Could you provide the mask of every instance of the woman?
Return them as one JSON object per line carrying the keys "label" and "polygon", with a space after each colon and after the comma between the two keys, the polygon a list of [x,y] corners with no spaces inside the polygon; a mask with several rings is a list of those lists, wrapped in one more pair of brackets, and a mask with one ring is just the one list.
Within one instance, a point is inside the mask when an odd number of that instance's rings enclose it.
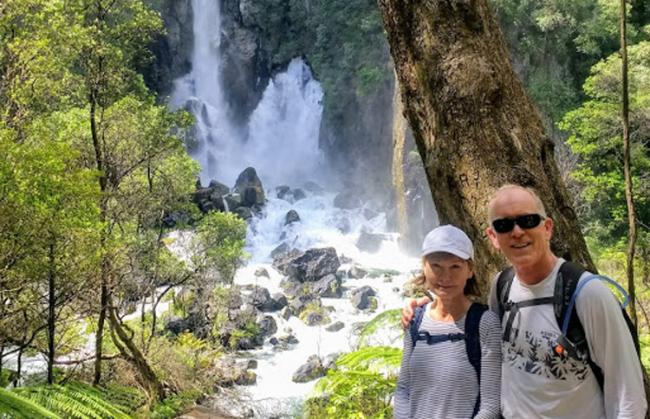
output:
{"label": "woman", "polygon": [[500,327],[498,317],[484,306],[471,301],[468,296],[478,294],[472,262],[474,252],[472,243],[463,231],[451,225],[445,225],[436,228],[427,234],[422,245],[423,275],[415,279],[435,295],[433,302],[421,308],[421,313],[416,312],[410,331],[405,332],[403,358],[395,396],[394,417],[399,419],[410,418],[498,418],[500,414],[500,384],[501,366]]}

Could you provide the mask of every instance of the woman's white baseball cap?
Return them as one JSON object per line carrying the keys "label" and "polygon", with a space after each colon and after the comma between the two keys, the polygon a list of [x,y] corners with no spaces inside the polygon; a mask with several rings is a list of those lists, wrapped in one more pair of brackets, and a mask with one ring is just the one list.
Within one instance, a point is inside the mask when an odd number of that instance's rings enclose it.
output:
{"label": "woman's white baseball cap", "polygon": [[444,252],[452,254],[462,259],[466,260],[474,258],[474,249],[471,241],[467,235],[460,229],[452,225],[443,225],[433,229],[426,235],[422,245],[422,250],[421,255],[422,257],[435,252]]}

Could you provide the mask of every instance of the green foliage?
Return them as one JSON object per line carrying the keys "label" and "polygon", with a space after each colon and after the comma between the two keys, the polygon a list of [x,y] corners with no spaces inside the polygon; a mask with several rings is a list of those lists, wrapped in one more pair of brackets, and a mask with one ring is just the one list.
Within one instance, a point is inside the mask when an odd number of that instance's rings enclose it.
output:
{"label": "green foliage", "polygon": [[[122,406],[109,402],[101,391],[85,384],[79,383],[72,383],[64,385],[57,385],[16,388],[13,393],[17,394],[20,398],[19,402],[30,401],[35,406],[44,410],[36,417],[60,417],[82,419],[101,419],[106,417],[126,419],[130,417]],[[13,394],[0,389],[2,395],[8,398],[7,394]],[[30,412],[28,409],[20,413]],[[47,415],[48,410],[53,415]]]}
{"label": "green foliage", "polygon": [[60,416],[38,404],[28,398],[20,396],[14,392],[0,388],[0,417],[5,417],[5,414],[10,415],[11,418],[30,418],[35,417],[57,419],[61,418]]}
{"label": "green foliage", "polygon": [[[577,169],[571,174],[583,188],[582,198],[586,205],[585,218],[586,233],[594,236],[605,245],[613,245],[627,234],[627,211],[624,192],[622,125],[620,117],[620,75],[621,61],[617,53],[593,66],[591,75],[585,82],[584,89],[589,99],[578,108],[566,114],[560,126],[569,133],[568,144],[580,160]],[[630,139],[631,143],[632,177],[637,215],[640,220],[650,220],[650,154],[647,144],[647,134],[650,130],[650,62],[650,42],[642,42],[629,48]]]}
{"label": "green foliage", "polygon": [[367,347],[357,351],[341,356],[337,362],[337,369],[329,371],[327,376],[318,381],[315,389],[316,397],[309,399],[306,405],[307,416],[318,418],[336,417],[357,418],[387,418],[392,417],[392,410],[391,401],[396,385],[397,377],[396,373],[401,361],[402,354],[400,349],[388,347]]}
{"label": "green foliage", "polygon": [[154,405],[149,416],[152,419],[171,419],[175,418],[187,408],[187,407],[192,405],[200,395],[200,392],[194,391],[186,391],[169,397],[165,400]]}
{"label": "green foliage", "polygon": [[362,347],[368,346],[373,339],[374,335],[378,333],[386,333],[385,329],[393,329],[400,328],[401,309],[395,309],[391,310],[388,310],[381,313],[376,316],[362,328],[359,338],[359,346]]}
{"label": "green foliage", "polygon": [[232,283],[236,269],[242,261],[247,226],[244,220],[232,213],[211,212],[204,217],[196,228],[196,239],[194,243],[194,250],[193,263],[195,267],[200,267],[204,270],[215,270],[219,275],[221,280],[226,283]]}

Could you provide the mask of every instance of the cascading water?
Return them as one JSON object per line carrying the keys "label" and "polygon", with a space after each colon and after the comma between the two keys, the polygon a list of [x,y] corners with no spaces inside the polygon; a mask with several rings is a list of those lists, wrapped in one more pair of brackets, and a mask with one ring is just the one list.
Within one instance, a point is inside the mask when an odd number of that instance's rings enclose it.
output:
{"label": "cascading water", "polygon": [[[286,414],[310,392],[316,381],[298,384],[292,381],[293,372],[312,355],[323,356],[353,350],[355,323],[368,321],[383,310],[402,307],[402,285],[410,270],[418,266],[417,260],[403,256],[397,246],[396,234],[385,233],[386,220],[383,214],[364,208],[349,210],[337,208],[333,205],[335,191],[326,192],[307,187],[304,199],[280,199],[270,190],[262,213],[250,221],[246,248],[251,257],[247,266],[237,271],[235,283],[241,285],[251,284],[269,289],[271,293],[283,291],[280,286],[281,274],[271,266],[270,252],[282,242],[302,250],[317,247],[333,246],[338,254],[367,269],[392,269],[402,273],[391,278],[376,278],[349,279],[343,273],[345,289],[350,290],[368,284],[377,291],[377,310],[373,312],[355,309],[346,293],[341,299],[322,298],[323,305],[334,307],[329,319],[344,322],[344,328],[334,332],[326,331],[325,326],[308,326],[295,316],[285,319],[277,313],[272,314],[277,324],[277,335],[291,333],[299,342],[281,351],[267,341],[262,348],[248,353],[258,361],[256,385],[239,388],[240,392],[248,394],[247,406],[258,417],[281,416]],[[214,179],[231,186],[241,170],[249,166],[255,167],[266,188],[285,184],[293,187],[303,187],[306,181],[327,184],[328,172],[318,145],[323,91],[302,59],[293,59],[285,72],[278,74],[270,81],[256,109],[250,117],[246,133],[238,131],[231,122],[220,78],[220,20],[218,3],[210,0],[192,0],[194,19],[194,50],[192,56],[192,71],[176,81],[170,104],[174,107],[184,107],[193,113],[196,119],[196,146],[189,150],[202,167],[202,184]],[[385,239],[374,253],[365,253],[355,245],[363,229],[378,233]],[[385,334],[383,344],[401,344],[400,331]],[[285,215],[292,209],[299,213],[300,221],[285,226]],[[254,271],[263,266],[269,273],[269,278],[255,276]],[[352,265],[348,262],[338,270],[342,273]]]}

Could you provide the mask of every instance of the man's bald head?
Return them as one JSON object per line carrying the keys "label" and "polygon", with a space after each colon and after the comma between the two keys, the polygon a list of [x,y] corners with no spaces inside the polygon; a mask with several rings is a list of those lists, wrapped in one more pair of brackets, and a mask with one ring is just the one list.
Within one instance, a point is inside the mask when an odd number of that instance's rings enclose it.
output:
{"label": "man's bald head", "polygon": [[496,202],[510,193],[518,191],[522,191],[530,195],[530,196],[533,201],[538,212],[542,217],[546,218],[546,212],[543,204],[540,198],[533,189],[514,184],[507,184],[500,187],[492,196],[489,202],[488,209],[488,225],[494,220],[494,209]]}

